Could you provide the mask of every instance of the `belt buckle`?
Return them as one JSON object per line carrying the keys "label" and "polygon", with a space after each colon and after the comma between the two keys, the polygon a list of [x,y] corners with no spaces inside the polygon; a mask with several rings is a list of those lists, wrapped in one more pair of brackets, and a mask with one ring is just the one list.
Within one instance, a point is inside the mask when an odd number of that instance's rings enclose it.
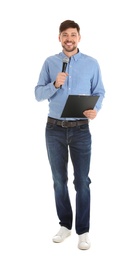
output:
{"label": "belt buckle", "polygon": [[62,127],[67,128],[68,128],[68,121],[62,121],[61,124]]}

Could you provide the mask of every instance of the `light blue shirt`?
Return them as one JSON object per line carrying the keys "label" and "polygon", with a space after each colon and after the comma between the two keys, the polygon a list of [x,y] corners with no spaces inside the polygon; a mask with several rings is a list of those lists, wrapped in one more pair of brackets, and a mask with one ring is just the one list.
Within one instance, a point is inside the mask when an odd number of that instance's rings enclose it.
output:
{"label": "light blue shirt", "polygon": [[76,118],[61,118],[61,114],[65,105],[68,95],[72,94],[73,95],[81,94],[92,95],[98,95],[100,96],[98,100],[94,109],[98,111],[102,108],[102,102],[105,95],[105,91],[104,86],[102,80],[100,68],[97,60],[89,56],[79,52],[70,58],[67,65],[66,72],[70,75],[68,75],[64,84],[61,88],[56,89],[53,84],[56,79],[58,73],[62,71],[62,67],[63,59],[67,56],[62,52],[58,53],[60,54],[56,54],[47,58],[44,63],[41,70],[38,81],[37,85],[35,88],[35,97],[37,101],[49,100],[49,109],[48,116],[54,118],[62,120],[76,120]]}

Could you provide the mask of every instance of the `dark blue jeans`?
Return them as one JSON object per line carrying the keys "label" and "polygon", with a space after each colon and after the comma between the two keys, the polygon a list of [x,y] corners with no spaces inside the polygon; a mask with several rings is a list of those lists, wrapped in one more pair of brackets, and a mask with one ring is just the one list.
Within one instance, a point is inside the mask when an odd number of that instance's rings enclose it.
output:
{"label": "dark blue jeans", "polygon": [[70,200],[69,196],[68,185],[68,165],[69,151],[73,167],[74,173],[74,181],[73,181],[76,192],[76,205],[75,224],[76,234],[82,234],[89,231],[90,221],[90,190],[89,186],[91,182],[89,177],[89,173],[91,153],[91,135],[89,129],[89,125],[85,124],[80,126],[70,128],[66,128],[52,124],[47,122],[46,127],[46,131],[45,135],[46,139],[46,146],[49,160],[52,172],[53,181],[54,185],[54,189],[56,208],[58,217],[60,221],[59,224],[66,227],[70,230],[72,228],[73,214]]}

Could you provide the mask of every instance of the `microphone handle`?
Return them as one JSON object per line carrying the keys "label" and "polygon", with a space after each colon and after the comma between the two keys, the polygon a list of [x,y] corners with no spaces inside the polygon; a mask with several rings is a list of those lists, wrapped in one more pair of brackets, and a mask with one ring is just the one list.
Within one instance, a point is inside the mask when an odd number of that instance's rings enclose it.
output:
{"label": "microphone handle", "polygon": [[[63,62],[62,71],[62,72],[66,72],[67,62]],[[62,87],[62,85],[60,85],[60,90]]]}

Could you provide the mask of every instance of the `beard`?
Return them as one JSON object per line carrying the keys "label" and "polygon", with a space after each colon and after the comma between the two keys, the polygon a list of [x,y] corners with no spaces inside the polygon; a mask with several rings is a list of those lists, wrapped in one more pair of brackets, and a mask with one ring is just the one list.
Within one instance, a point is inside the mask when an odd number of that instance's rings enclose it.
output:
{"label": "beard", "polygon": [[71,46],[73,47],[67,46],[67,47],[64,45],[62,45],[63,49],[67,52],[72,52],[77,49],[77,46]]}

